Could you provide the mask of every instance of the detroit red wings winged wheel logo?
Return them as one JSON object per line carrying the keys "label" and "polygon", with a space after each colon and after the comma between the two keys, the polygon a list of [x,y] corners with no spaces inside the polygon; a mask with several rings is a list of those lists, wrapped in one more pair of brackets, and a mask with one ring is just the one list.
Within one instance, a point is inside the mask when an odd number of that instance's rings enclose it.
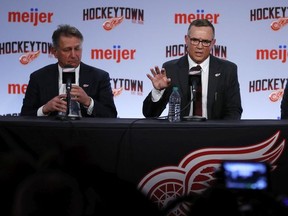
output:
{"label": "detroit red wings winged wheel logo", "polygon": [[25,53],[19,57],[19,60],[21,64],[26,65],[28,64],[37,58],[40,54],[40,50],[36,51],[33,51]]}
{"label": "detroit red wings winged wheel logo", "polygon": [[117,17],[109,19],[103,23],[103,28],[107,31],[109,31],[113,29],[120,24],[121,24],[124,19],[124,16],[120,16],[122,17]]}
{"label": "detroit red wings winged wheel logo", "polygon": [[[205,148],[197,150],[189,154],[180,162],[178,166],[166,166],[152,171],[143,178],[138,185],[138,189],[149,197],[152,202],[156,203],[160,209],[165,208],[170,201],[193,192],[196,193],[201,193],[210,186],[216,180],[214,174],[223,160],[250,160],[270,163],[272,171],[277,167],[276,163],[283,152],[285,145],[285,140],[278,142],[280,131],[278,132],[268,139],[259,144],[255,144],[243,147],[217,148]],[[185,216],[189,210],[189,206],[183,203],[178,206],[169,212],[168,216]]]}

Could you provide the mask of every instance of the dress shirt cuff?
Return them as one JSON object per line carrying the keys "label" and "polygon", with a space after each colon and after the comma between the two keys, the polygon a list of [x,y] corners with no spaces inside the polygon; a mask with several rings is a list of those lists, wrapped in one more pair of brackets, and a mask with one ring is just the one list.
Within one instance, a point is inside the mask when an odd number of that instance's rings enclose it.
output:
{"label": "dress shirt cuff", "polygon": [[37,111],[37,116],[47,116],[50,114],[45,114],[43,113],[43,109],[44,105],[40,107]]}
{"label": "dress shirt cuff", "polygon": [[87,110],[87,114],[90,115],[92,114],[94,106],[94,101],[90,96],[90,103],[89,107],[84,106],[84,108],[88,109]]}
{"label": "dress shirt cuff", "polygon": [[163,94],[165,90],[166,89],[160,90],[156,90],[158,89],[153,88],[151,94],[152,98],[151,98],[153,102],[155,102],[159,101]]}

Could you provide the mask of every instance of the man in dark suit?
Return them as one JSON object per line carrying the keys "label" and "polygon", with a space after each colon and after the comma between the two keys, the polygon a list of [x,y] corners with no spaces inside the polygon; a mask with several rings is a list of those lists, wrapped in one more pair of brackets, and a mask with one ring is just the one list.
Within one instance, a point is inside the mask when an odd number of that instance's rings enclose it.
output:
{"label": "man in dark suit", "polygon": [[189,26],[185,40],[188,54],[178,59],[169,61],[164,63],[161,70],[158,66],[150,69],[152,74],[147,74],[153,85],[153,89],[145,99],[143,103],[142,112],[145,117],[159,117],[165,109],[172,91],[173,86],[178,86],[180,91],[181,99],[181,116],[193,116],[193,111],[190,105],[192,101],[188,75],[189,69],[197,65],[201,65],[202,95],[202,117],[209,119],[241,119],[242,111],[240,91],[237,72],[237,65],[229,61],[217,58],[210,54],[210,52],[216,42],[214,26],[207,20],[203,19],[199,19],[192,22]]}
{"label": "man in dark suit", "polygon": [[69,25],[59,25],[52,35],[53,49],[54,56],[58,59],[58,63],[46,66],[32,73],[29,81],[23,102],[20,115],[25,116],[46,116],[50,115],[55,116],[60,112],[66,113],[67,108],[65,84],[62,83],[62,70],[69,65],[69,67],[75,68],[75,82],[72,86],[70,94],[72,100],[77,101],[80,105],[82,117],[109,117],[113,118],[117,117],[117,111],[114,102],[113,94],[110,81],[109,73],[103,70],[85,64],[81,62],[82,54],[82,50],[83,36],[77,28]]}

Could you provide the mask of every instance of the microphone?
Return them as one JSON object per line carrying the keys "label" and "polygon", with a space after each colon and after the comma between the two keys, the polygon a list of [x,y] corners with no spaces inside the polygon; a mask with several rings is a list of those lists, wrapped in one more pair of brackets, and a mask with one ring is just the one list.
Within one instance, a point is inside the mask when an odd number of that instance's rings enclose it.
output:
{"label": "microphone", "polygon": [[197,67],[192,67],[189,71],[189,84],[191,92],[193,97],[192,96],[192,101],[195,102],[196,100],[196,95],[198,87],[199,86],[201,86],[201,70],[202,70],[200,65],[195,66]]}
{"label": "microphone", "polygon": [[194,74],[190,74],[189,72],[189,84],[192,94],[193,98],[192,99],[194,102],[196,99],[196,94],[199,84],[200,86],[201,80],[201,71],[198,72],[200,73]]}
{"label": "microphone", "polygon": [[[201,75],[202,69],[200,65],[197,65],[197,66],[190,69],[188,75],[190,89],[191,93],[191,100],[190,104],[191,104],[192,107],[191,101],[192,102],[194,103],[192,104],[196,103],[197,92],[199,87],[201,87]],[[193,115],[185,116],[183,118],[184,120],[193,121],[205,121],[206,119],[205,117],[199,116],[195,116],[192,114]],[[195,110],[195,105],[194,108]]]}
{"label": "microphone", "polygon": [[72,83],[75,83],[75,69],[74,67],[70,65],[67,65],[63,68],[62,73],[62,83],[65,84],[66,84],[66,89],[71,90],[72,86]]}

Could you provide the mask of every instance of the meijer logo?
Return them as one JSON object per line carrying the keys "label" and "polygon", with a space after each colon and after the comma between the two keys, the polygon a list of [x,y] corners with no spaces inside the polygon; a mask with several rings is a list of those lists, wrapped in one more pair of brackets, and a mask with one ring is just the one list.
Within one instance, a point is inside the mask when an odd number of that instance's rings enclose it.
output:
{"label": "meijer logo", "polygon": [[121,49],[121,46],[119,45],[113,45],[113,49],[112,50],[110,49],[102,50],[104,49],[91,49],[91,59],[111,60],[115,60],[117,62],[115,63],[120,63],[121,60],[134,60],[135,58],[136,49],[130,49],[132,50],[125,49]]}
{"label": "meijer logo", "polygon": [[30,12],[8,12],[8,22],[12,22],[21,23],[19,22],[27,23],[31,23],[34,25],[32,26],[36,26],[40,23],[51,23],[53,14],[52,12],[44,13],[46,12],[38,12],[38,8],[32,8],[31,7]]}
{"label": "meijer logo", "polygon": [[190,14],[180,13],[176,13],[174,16],[174,20],[175,24],[184,24],[191,23],[193,20],[198,19],[207,19],[212,23],[216,24],[218,23],[218,19],[220,16],[220,14],[213,14],[209,13],[205,14],[203,9],[199,10],[200,9],[196,10],[196,14],[192,13]]}
{"label": "meijer logo", "polygon": [[256,59],[259,60],[279,60],[283,63],[285,63],[287,59],[287,52],[286,45],[279,45],[279,49],[270,49],[272,50],[264,49],[260,49],[256,50]]}

